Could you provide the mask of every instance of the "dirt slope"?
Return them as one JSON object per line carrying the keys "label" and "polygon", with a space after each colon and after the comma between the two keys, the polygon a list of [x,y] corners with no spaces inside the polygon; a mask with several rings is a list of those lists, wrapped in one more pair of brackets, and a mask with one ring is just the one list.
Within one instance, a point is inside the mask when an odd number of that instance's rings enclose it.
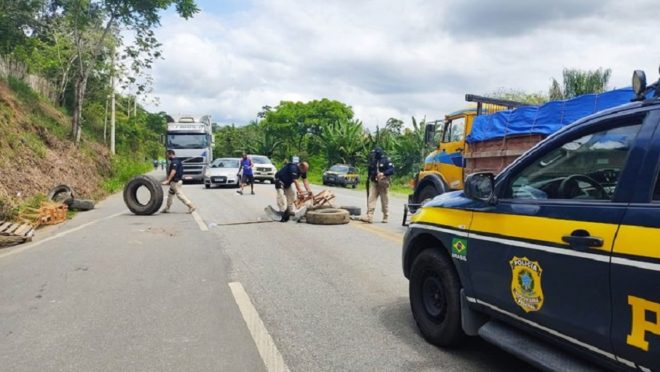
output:
{"label": "dirt slope", "polygon": [[102,198],[102,175],[108,175],[111,170],[108,150],[101,144],[87,140],[78,149],[66,138],[70,127],[70,118],[42,99],[27,90],[12,90],[5,81],[0,80],[0,219],[15,212],[15,208],[28,199],[38,194],[44,194],[54,185],[64,183],[72,186],[80,197],[95,198]]}

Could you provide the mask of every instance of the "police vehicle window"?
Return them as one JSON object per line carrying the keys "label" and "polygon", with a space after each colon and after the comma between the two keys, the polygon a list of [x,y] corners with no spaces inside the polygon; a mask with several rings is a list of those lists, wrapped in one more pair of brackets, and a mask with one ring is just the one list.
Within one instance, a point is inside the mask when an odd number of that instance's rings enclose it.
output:
{"label": "police vehicle window", "polygon": [[568,142],[541,157],[517,175],[510,184],[506,196],[515,199],[569,199],[592,200],[611,200],[615,192],[619,177],[624,167],[634,140],[642,124],[611,129],[591,134]]}

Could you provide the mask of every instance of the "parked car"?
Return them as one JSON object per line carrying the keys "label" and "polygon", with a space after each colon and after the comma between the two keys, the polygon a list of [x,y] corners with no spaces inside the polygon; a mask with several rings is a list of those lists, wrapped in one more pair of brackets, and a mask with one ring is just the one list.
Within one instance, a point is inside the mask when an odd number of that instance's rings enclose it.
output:
{"label": "parked car", "polygon": [[340,185],[345,187],[351,185],[354,189],[359,183],[359,179],[358,172],[356,168],[352,166],[343,164],[335,164],[329,169],[323,173],[323,185]]}
{"label": "parked car", "polygon": [[271,160],[267,156],[261,155],[247,155],[252,160],[253,164],[253,173],[255,181],[259,181],[261,182],[266,181],[274,182],[275,173],[277,172],[277,168],[273,164]]}
{"label": "parked car", "polygon": [[239,178],[237,175],[239,170],[239,158],[217,158],[206,168],[204,175],[204,186],[208,189],[214,186],[230,186],[237,187],[240,185]]}
{"label": "parked car", "polygon": [[404,276],[409,279],[409,295],[413,316],[425,339],[441,347],[457,346],[466,335],[478,336],[545,370],[578,370],[593,369],[588,360],[609,369],[650,371],[660,367],[660,164],[660,85],[647,91],[642,72],[636,72],[634,101],[580,120],[551,135],[527,152],[496,176],[491,173],[473,173],[466,178],[464,190],[444,193],[424,204],[414,215],[404,239],[402,256]]}

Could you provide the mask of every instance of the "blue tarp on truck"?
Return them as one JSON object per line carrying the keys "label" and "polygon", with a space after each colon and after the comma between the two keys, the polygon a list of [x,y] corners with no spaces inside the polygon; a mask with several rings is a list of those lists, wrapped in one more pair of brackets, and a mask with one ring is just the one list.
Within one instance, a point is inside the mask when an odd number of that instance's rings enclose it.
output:
{"label": "blue tarp on truck", "polygon": [[501,138],[507,136],[536,134],[548,135],[563,127],[591,114],[630,102],[635,95],[632,88],[622,88],[599,94],[588,94],[561,101],[552,101],[540,106],[525,106],[510,110],[502,111],[493,114],[477,116],[474,120],[471,132],[467,138],[467,142],[472,143]]}

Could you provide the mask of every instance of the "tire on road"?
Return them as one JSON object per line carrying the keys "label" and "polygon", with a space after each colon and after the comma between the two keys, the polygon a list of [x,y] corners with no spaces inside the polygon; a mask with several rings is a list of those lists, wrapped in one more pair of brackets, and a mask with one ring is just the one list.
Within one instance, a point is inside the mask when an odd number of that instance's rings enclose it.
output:
{"label": "tire on road", "polygon": [[464,339],[465,335],[461,327],[460,281],[450,259],[436,248],[424,250],[413,262],[409,284],[409,296],[413,316],[422,334],[427,341],[435,345],[448,347],[457,345]]}
{"label": "tire on road", "polygon": [[348,211],[351,216],[360,216],[361,214],[361,209],[360,207],[352,206],[340,206],[339,209],[343,209],[347,211]]}
{"label": "tire on road", "polygon": [[47,199],[54,202],[60,202],[69,205],[75,197],[74,191],[69,186],[64,184],[60,184],[50,189],[47,195]]}
{"label": "tire on road", "polygon": [[70,210],[85,211],[91,210],[95,208],[95,203],[93,200],[83,199],[72,199],[70,203],[67,203],[68,206]]}
{"label": "tire on road", "polygon": [[321,225],[333,225],[346,224],[350,221],[349,212],[343,209],[328,208],[326,209],[320,209],[307,212],[305,216],[307,223]]}
{"label": "tire on road", "polygon": [[[157,212],[163,204],[164,194],[161,184],[155,178],[148,176],[136,176],[127,183],[123,191],[124,202],[131,212],[138,215],[151,215]],[[140,187],[145,187],[150,193],[149,201],[145,204],[140,203],[137,198],[137,192]]]}

